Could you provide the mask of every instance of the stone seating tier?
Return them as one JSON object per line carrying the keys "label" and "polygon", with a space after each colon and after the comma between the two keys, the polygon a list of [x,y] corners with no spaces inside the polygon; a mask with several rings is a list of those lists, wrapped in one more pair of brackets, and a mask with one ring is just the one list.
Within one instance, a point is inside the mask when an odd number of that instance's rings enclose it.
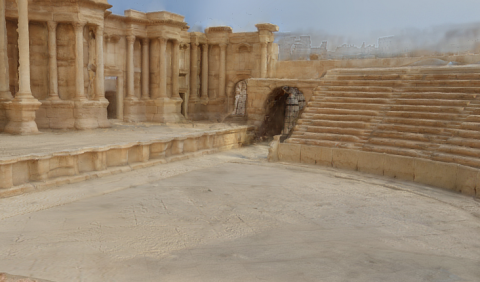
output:
{"label": "stone seating tier", "polygon": [[339,148],[347,148],[369,152],[404,156],[457,164],[480,169],[480,66],[469,66],[375,68],[365,69],[335,69],[327,72],[301,116],[291,137],[286,140],[286,144],[298,144]]}

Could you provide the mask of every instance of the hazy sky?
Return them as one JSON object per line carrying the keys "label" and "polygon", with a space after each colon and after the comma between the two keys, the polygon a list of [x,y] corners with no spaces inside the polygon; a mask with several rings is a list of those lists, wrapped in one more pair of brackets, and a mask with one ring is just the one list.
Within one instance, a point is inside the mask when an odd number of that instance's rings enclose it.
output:
{"label": "hazy sky", "polygon": [[145,12],[164,10],[184,15],[192,30],[202,30],[208,26],[221,25],[233,26],[234,32],[245,31],[256,31],[254,24],[262,22],[269,22],[278,25],[281,32],[294,31],[310,32],[318,30],[332,34],[350,37],[369,38],[372,34],[386,36],[396,30],[407,28],[425,29],[434,26],[446,24],[456,24],[478,22],[480,27],[480,0],[329,0],[195,0],[108,0],[114,13],[123,15],[123,11],[127,9],[133,9]]}

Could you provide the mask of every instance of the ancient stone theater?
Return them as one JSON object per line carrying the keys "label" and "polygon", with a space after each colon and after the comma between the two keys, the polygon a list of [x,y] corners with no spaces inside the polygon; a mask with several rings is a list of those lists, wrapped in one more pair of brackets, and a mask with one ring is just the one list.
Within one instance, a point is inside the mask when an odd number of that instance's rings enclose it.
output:
{"label": "ancient stone theater", "polygon": [[[361,48],[370,52],[368,57],[344,59],[327,54],[325,41],[319,52],[301,60],[278,60],[279,50],[295,58],[291,47],[281,48],[274,41],[278,26],[267,23],[256,24],[257,32],[235,32],[228,26],[207,27],[204,32],[190,32],[183,16],[165,11],[145,13],[127,9],[123,15],[111,14],[107,0],[0,0],[0,132],[6,141],[10,136],[39,134],[37,138],[61,132],[108,129],[116,124],[185,125],[200,124],[230,124],[231,128],[162,140],[91,150],[52,152],[30,157],[20,153],[3,155],[0,165],[0,187],[5,191],[38,183],[64,177],[84,178],[86,174],[126,165],[186,154],[274,139],[270,149],[269,160],[314,164],[358,171],[412,181],[458,191],[470,195],[478,195],[480,159],[480,78],[479,55],[475,53],[435,53],[424,55],[381,56],[373,46]],[[295,46],[311,40],[301,36],[302,41],[289,40]]]}

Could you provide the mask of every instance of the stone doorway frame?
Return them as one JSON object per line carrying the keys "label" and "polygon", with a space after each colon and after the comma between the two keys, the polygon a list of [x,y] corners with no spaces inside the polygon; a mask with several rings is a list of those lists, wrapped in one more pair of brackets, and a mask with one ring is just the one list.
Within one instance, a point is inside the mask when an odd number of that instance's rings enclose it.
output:
{"label": "stone doorway frame", "polygon": [[116,113],[117,119],[122,120],[123,122],[124,116],[124,75],[122,71],[118,70],[105,70],[105,80],[110,79],[115,79],[116,81],[116,94],[117,104]]}

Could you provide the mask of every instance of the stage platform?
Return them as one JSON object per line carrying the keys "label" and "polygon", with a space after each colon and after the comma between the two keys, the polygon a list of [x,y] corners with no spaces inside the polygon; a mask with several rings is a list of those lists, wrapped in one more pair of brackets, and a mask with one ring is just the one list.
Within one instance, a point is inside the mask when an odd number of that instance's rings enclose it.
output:
{"label": "stage platform", "polygon": [[0,197],[7,197],[67,183],[71,183],[145,167],[194,157],[239,147],[250,142],[254,134],[254,127],[243,125],[202,122],[179,124],[124,123],[119,121],[113,123],[112,128],[83,131],[43,131],[39,134],[26,136],[14,136],[0,133]]}

